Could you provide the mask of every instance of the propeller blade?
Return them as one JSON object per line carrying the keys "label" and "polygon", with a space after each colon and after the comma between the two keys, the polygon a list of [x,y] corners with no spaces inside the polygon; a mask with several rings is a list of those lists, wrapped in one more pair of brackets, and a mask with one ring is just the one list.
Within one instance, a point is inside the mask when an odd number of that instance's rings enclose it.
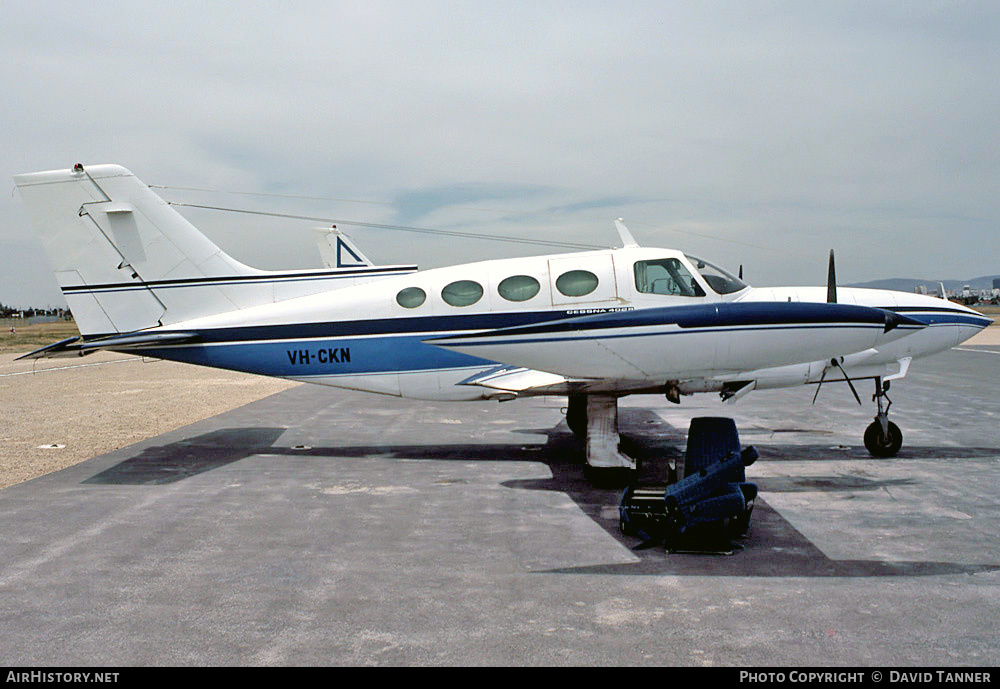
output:
{"label": "propeller blade", "polygon": [[821,374],[821,379],[818,384],[811,404],[815,404],[819,392],[825,379],[825,377],[828,367],[824,367],[824,368]]}
{"label": "propeller blade", "polygon": [[836,359],[831,359],[831,363],[835,364],[840,370],[844,376],[859,406],[863,406],[859,396],[854,386],[843,367],[841,365]]}
{"label": "propeller blade", "polygon": [[827,295],[827,303],[837,303],[836,277],[835,272],[835,267],[834,252],[831,248],[829,260],[828,274]]}

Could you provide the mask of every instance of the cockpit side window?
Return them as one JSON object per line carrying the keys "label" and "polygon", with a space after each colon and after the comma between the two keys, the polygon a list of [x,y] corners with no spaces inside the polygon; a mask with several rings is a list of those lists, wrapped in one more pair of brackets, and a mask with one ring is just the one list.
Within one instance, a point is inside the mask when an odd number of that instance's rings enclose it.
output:
{"label": "cockpit side window", "polygon": [[677,258],[662,259],[636,262],[634,266],[635,283],[637,291],[641,293],[692,297],[704,297],[705,293],[682,263]]}

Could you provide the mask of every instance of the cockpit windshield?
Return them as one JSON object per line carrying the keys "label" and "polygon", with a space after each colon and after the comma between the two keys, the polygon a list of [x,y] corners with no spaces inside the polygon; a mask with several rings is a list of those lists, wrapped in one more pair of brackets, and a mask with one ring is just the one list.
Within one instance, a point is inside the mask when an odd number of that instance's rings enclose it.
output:
{"label": "cockpit windshield", "polygon": [[685,256],[697,269],[704,279],[714,291],[721,295],[729,294],[737,292],[747,287],[743,281],[720,267],[696,257],[684,254]]}

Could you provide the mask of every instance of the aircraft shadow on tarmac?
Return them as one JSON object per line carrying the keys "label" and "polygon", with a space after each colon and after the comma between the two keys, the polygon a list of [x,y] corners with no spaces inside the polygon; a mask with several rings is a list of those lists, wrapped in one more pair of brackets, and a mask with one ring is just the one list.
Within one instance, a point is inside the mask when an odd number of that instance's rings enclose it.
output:
{"label": "aircraft shadow on tarmac", "polygon": [[285,432],[286,428],[236,428],[219,430],[166,445],[148,447],[139,454],[105,470],[88,479],[83,483],[96,484],[153,485],[170,483],[214,469],[263,452],[271,452],[273,443]]}
{"label": "aircraft shadow on tarmac", "polygon": [[[259,454],[325,458],[378,456],[382,458],[473,461],[527,461],[547,464],[552,478],[506,481],[505,488],[553,491],[567,494],[590,519],[639,557],[639,562],[547,570],[553,573],[655,575],[798,577],[879,577],[972,574],[1000,569],[1000,565],[910,561],[832,560],[765,502],[767,494],[804,491],[866,491],[914,483],[910,479],[882,480],[842,475],[754,479],[752,467],[747,479],[758,484],[762,496],[757,499],[749,532],[739,544],[744,548],[731,557],[669,553],[663,548],[637,548],[637,539],[624,536],[618,531],[617,508],[622,489],[594,486],[585,475],[582,445],[562,422],[549,429],[519,429],[514,432],[548,436],[545,445],[512,444],[384,445],[296,448],[273,446],[285,428],[244,428],[222,429],[166,445],[145,448],[141,453],[89,478],[83,483],[153,485],[178,481]],[[639,460],[641,482],[665,482],[670,463],[681,460],[686,436],[648,409],[625,408],[619,411],[623,450]],[[830,445],[763,445],[755,443],[764,461],[852,459],[842,454],[832,458]],[[899,458],[999,456],[1000,448],[909,448]]]}

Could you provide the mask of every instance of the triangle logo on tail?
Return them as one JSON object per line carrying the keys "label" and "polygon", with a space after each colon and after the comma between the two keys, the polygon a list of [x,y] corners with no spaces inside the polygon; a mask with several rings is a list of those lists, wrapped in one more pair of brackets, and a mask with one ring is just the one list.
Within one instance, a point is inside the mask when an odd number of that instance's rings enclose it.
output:
{"label": "triangle logo on tail", "polygon": [[[356,253],[354,249],[338,235],[336,245],[336,267],[356,267],[369,265],[367,261]],[[350,258],[345,259],[345,253]]]}
{"label": "triangle logo on tail", "polygon": [[314,228],[314,233],[317,245],[324,267],[328,269],[363,268],[370,267],[374,265],[354,243],[352,239],[338,230],[334,227],[330,228]]}

